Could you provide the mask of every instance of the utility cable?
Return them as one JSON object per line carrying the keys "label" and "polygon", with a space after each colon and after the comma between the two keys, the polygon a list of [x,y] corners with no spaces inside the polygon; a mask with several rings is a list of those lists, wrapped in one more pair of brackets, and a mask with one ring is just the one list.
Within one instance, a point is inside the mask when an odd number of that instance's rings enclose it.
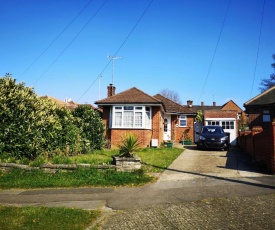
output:
{"label": "utility cable", "polygon": [[[153,2],[155,0],[151,0],[149,4],[147,6],[143,12],[140,17],[135,24],[122,43],[116,51],[114,55],[115,57],[117,54],[125,44],[137,26],[149,8]],[[78,98],[76,102],[78,102],[89,90],[97,80],[101,77],[103,73],[107,68],[111,62],[112,60],[110,59],[98,76],[89,86],[83,94]]]}
{"label": "utility cable", "polygon": [[254,86],[255,79],[257,67],[259,54],[261,40],[262,28],[263,24],[264,12],[265,4],[265,0],[264,0],[263,5],[261,19],[260,31],[259,35],[258,44],[257,50],[256,61],[254,69],[254,72],[252,84],[250,95],[250,99],[252,97],[252,93]]}
{"label": "utility cable", "polygon": [[71,21],[59,34],[47,47],[31,64],[27,67],[19,77],[18,80],[28,71],[45,52],[55,43],[58,39],[71,25],[82,13],[92,2],[94,0],[90,0],[84,7]]}
{"label": "utility cable", "polygon": [[36,80],[33,84],[34,84],[44,76],[44,75],[56,62],[60,57],[69,47],[76,39],[86,27],[91,21],[99,12],[104,6],[107,2],[109,0],[105,0],[103,3],[93,15],[81,29],[76,35],[69,43],[61,52],[54,60],[45,70]]}
{"label": "utility cable", "polygon": [[212,58],[207,74],[205,81],[203,85],[203,86],[199,99],[200,102],[202,95],[204,92],[205,87],[211,71],[212,67],[216,54],[220,40],[222,33],[225,23],[229,9],[229,8],[231,1],[232,0],[229,0],[228,3],[225,15],[223,21],[222,25],[216,45]]}

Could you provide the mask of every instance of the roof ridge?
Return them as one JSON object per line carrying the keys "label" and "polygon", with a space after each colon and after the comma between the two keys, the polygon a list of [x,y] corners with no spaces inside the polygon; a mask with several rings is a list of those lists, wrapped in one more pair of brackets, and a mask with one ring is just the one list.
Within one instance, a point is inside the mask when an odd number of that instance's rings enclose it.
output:
{"label": "roof ridge", "polygon": [[243,110],[231,99],[223,105],[222,104],[222,108],[226,105],[231,101],[232,102],[241,110]]}
{"label": "roof ridge", "polygon": [[260,97],[261,97],[268,93],[274,89],[275,89],[275,86],[272,87],[262,93],[259,94],[243,104],[246,105],[252,102]]}
{"label": "roof ridge", "polygon": [[133,90],[133,88],[148,96],[154,99],[159,102],[162,102],[156,98],[155,97],[150,95],[139,89],[135,87],[132,87]]}
{"label": "roof ridge", "polygon": [[[194,113],[191,109],[186,106],[185,106],[174,101],[158,93],[159,94],[154,95],[154,97],[159,96],[165,99],[166,100],[167,100],[172,103],[183,108],[183,109],[187,109],[190,113]],[[166,107],[165,104],[165,102],[161,101],[164,107]]]}
{"label": "roof ridge", "polygon": [[[161,101],[154,97],[135,87],[133,87],[128,89],[114,95],[110,97],[107,97],[103,99],[96,101],[95,104],[108,103],[115,103],[117,102],[122,103],[122,102],[124,99],[124,103],[131,103],[129,102],[137,103],[141,102],[145,103],[162,104]],[[142,101],[137,101],[137,100],[141,100]]]}

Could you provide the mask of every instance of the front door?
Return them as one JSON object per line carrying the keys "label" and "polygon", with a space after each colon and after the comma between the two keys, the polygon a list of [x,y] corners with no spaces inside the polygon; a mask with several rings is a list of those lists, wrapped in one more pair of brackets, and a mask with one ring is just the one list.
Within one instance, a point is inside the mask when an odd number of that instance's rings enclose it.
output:
{"label": "front door", "polygon": [[164,138],[163,136],[164,141],[171,140],[171,116],[169,115],[165,115],[164,118]]}

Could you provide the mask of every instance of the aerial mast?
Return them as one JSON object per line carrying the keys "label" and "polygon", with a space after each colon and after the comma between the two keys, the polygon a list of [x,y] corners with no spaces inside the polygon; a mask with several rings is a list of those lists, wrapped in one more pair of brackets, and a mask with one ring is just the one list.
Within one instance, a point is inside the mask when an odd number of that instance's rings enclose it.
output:
{"label": "aerial mast", "polygon": [[109,55],[107,56],[108,60],[111,60],[112,62],[112,83],[113,85],[114,73],[114,62],[115,60],[123,58],[124,57],[118,56],[113,55],[115,56],[113,56]]}

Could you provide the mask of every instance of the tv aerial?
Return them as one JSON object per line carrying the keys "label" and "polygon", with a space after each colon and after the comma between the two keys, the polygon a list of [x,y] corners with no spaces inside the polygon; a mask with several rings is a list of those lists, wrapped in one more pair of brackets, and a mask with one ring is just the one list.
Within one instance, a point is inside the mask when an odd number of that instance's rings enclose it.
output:
{"label": "tv aerial", "polygon": [[115,60],[121,59],[124,57],[118,56],[113,55],[113,56],[108,54],[107,58],[109,58],[107,59],[112,61],[112,83],[113,85],[114,75],[114,64]]}

